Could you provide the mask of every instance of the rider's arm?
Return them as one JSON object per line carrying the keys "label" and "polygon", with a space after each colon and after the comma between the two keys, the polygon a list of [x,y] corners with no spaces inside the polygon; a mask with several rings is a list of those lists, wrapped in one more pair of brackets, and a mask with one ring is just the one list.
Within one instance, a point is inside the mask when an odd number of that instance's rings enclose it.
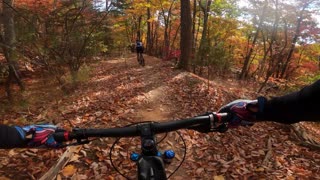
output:
{"label": "rider's arm", "polygon": [[236,127],[241,124],[242,120],[253,121],[273,121],[288,124],[294,123],[302,121],[320,121],[320,114],[319,107],[318,103],[320,102],[320,80],[315,82],[315,83],[305,87],[299,91],[288,94],[283,96],[277,97],[272,98],[268,100],[264,97],[260,97],[256,100],[248,100],[242,99],[236,100],[225,105],[218,112],[226,112],[230,113],[234,115],[230,121],[231,126]]}
{"label": "rider's arm", "polygon": [[266,120],[279,122],[284,123],[293,123],[301,121],[320,121],[320,111],[319,107],[320,97],[320,79],[314,83],[310,85],[305,87],[299,91],[288,94],[284,96],[279,97],[275,97],[269,100],[264,99],[260,97],[259,101],[265,101],[259,103],[259,111],[257,114],[257,120]]}
{"label": "rider's arm", "polygon": [[11,126],[1,125],[0,126],[0,148],[7,148],[22,147],[26,146],[26,141],[22,139],[22,138],[16,128]]}
{"label": "rider's arm", "polygon": [[0,125],[0,148],[6,149],[9,148],[35,147],[43,147],[56,148],[61,147],[61,144],[57,143],[54,139],[52,135],[56,130],[57,128],[56,126],[48,124],[43,124],[41,125],[30,125],[21,127],[19,126],[12,126]]}

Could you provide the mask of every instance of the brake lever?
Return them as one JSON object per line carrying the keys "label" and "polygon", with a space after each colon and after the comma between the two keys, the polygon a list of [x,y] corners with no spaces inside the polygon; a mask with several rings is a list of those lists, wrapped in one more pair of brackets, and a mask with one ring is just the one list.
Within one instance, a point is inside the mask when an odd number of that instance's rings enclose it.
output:
{"label": "brake lever", "polygon": [[223,133],[227,131],[228,129],[227,124],[225,123],[223,124],[222,124],[217,127],[213,129],[214,130],[210,132],[218,132]]}
{"label": "brake lever", "polygon": [[[227,131],[228,129],[228,122],[227,120],[223,120],[223,117],[215,114],[216,113],[211,112],[207,112],[198,116],[209,116],[210,120],[211,121],[207,124],[199,125],[188,128],[189,129],[195,130],[202,133],[214,132],[218,132],[223,133]],[[226,114],[227,118],[228,120],[228,114]]]}
{"label": "brake lever", "polygon": [[227,113],[211,113],[211,116],[213,116],[213,118],[210,118],[211,132],[218,132],[223,133],[227,131],[228,129],[228,122],[231,117],[231,115]]}

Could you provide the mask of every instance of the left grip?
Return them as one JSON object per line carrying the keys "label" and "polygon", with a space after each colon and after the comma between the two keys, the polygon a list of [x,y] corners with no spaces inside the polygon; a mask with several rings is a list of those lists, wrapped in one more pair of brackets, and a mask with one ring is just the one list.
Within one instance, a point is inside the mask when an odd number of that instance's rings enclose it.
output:
{"label": "left grip", "polygon": [[63,142],[71,140],[70,137],[69,132],[67,131],[55,131],[57,132],[53,133],[53,137],[55,140],[55,141],[59,142]]}

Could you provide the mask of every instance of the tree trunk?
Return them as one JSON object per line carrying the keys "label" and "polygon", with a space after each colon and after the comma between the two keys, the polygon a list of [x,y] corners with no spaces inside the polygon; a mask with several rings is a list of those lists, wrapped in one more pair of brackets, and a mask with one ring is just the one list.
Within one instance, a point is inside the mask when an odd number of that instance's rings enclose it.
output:
{"label": "tree trunk", "polygon": [[180,29],[181,26],[180,23],[173,38],[171,45],[171,47],[174,47],[174,44],[176,40],[178,33]]}
{"label": "tree trunk", "polygon": [[170,30],[171,32],[170,23],[172,11],[172,8],[175,2],[176,1],[172,1],[169,8],[167,12],[165,10],[163,6],[162,8],[162,1],[161,4],[161,9],[165,27],[164,28],[164,48],[163,57],[167,57],[167,56],[170,51]]}
{"label": "tree trunk", "polygon": [[265,12],[268,4],[266,0],[265,2],[262,13],[259,19],[260,19],[259,23],[254,36],[250,47],[248,52],[245,57],[244,62],[244,64],[241,71],[239,79],[243,79],[248,75],[249,67],[249,63],[254,49],[258,38],[259,33],[261,30],[262,26],[265,16]]}
{"label": "tree trunk", "polygon": [[13,6],[13,1],[11,0],[3,0],[3,13],[4,37],[0,39],[3,40],[3,47],[2,45],[3,50],[7,63],[9,67],[9,75],[7,79],[6,85],[6,89],[7,93],[9,99],[11,99],[11,93],[10,86],[14,79],[18,84],[21,90],[24,90],[24,86],[20,78],[18,71],[16,67],[16,62],[15,45],[16,41],[15,37],[14,22],[14,14],[12,6]]}
{"label": "tree trunk", "polygon": [[190,59],[191,47],[192,47],[191,43],[191,39],[192,35],[191,28],[192,25],[191,16],[190,1],[188,0],[181,0],[181,25],[181,38],[180,42],[181,56],[178,66],[178,68],[188,70],[189,61]]}
{"label": "tree trunk", "polygon": [[[150,20],[151,16],[150,8],[148,6],[147,11],[147,41],[146,50],[149,54],[152,50],[153,49],[149,49],[152,47],[151,43],[152,45],[151,30],[152,32],[151,28],[151,24]],[[150,3],[150,0],[148,0],[148,3]]]}
{"label": "tree trunk", "polygon": [[300,29],[301,23],[304,18],[304,12],[305,10],[308,6],[310,2],[306,2],[303,6],[301,11],[300,12],[297,20],[297,24],[295,32],[295,34],[292,40],[290,49],[288,55],[284,64],[281,70],[281,73],[280,78],[283,78],[284,76],[290,61],[295,48],[295,45],[297,41],[299,36],[300,36]]}
{"label": "tree trunk", "polygon": [[192,64],[193,68],[193,73],[196,73],[196,66],[197,68],[196,64],[196,60],[198,55],[197,56],[196,48],[197,50],[198,35],[200,31],[201,23],[201,14],[199,13],[198,12],[199,16],[198,21],[198,25],[195,35],[194,45],[195,47],[194,52],[193,56],[194,55],[193,59],[191,60],[193,60]]}
{"label": "tree trunk", "polygon": [[203,6],[202,1],[199,1],[199,5],[202,10],[202,11],[204,15],[202,35],[201,37],[199,50],[200,68],[199,74],[201,75],[202,73],[202,66],[204,65],[203,60],[204,62],[204,56],[206,56],[205,49],[208,48],[207,38],[208,22],[210,7],[212,0],[208,0],[205,2],[205,6]]}
{"label": "tree trunk", "polygon": [[141,38],[141,26],[142,16],[139,16],[138,21],[138,25],[137,34],[137,38],[138,40],[142,41]]}
{"label": "tree trunk", "polygon": [[193,2],[193,9],[192,24],[192,44],[191,42],[192,46],[192,53],[190,54],[194,55],[195,54],[196,44],[196,34],[195,36],[196,30],[196,21],[197,5],[197,1],[195,0]]}
{"label": "tree trunk", "polygon": [[[268,38],[264,37],[268,35],[263,35],[263,33],[262,32],[264,47],[264,54],[261,62],[260,69],[261,72],[260,72],[258,77],[260,78],[264,72],[265,66],[265,62],[267,59],[269,53],[272,52],[273,45],[276,40],[277,36],[277,32],[279,23],[279,17],[280,19],[278,5],[278,0],[276,0],[275,3],[275,20],[273,26],[270,40],[268,48],[267,47],[267,39]],[[266,75],[266,79],[268,80],[269,79],[268,75]]]}

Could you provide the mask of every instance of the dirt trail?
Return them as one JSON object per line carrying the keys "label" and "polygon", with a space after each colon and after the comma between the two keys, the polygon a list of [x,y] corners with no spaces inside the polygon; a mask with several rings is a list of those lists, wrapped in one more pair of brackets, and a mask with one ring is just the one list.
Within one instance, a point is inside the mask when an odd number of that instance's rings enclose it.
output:
{"label": "dirt trail", "polygon": [[163,82],[156,82],[153,80],[160,79],[160,75],[155,75],[152,81],[153,81],[158,84],[159,88],[158,86],[157,88],[152,90],[145,94],[145,97],[144,104],[141,104],[141,108],[138,109],[136,113],[137,115],[137,119],[139,119],[142,121],[146,121],[151,120],[155,121],[167,119],[169,118],[170,111],[170,107],[167,106],[171,103],[166,103],[167,99],[165,94],[166,90],[168,87],[165,86]]}
{"label": "dirt trail", "polygon": [[[41,108],[36,107],[32,108],[32,114],[26,117],[31,124],[34,119],[41,120],[41,118],[50,119],[65,126],[72,125],[85,128],[92,127],[104,128],[109,127],[117,127],[143,121],[161,121],[173,119],[191,117],[209,111],[215,111],[223,104],[237,97],[253,98],[254,94],[234,82],[230,84],[226,81],[217,82],[213,81],[208,84],[206,80],[192,74],[172,69],[171,63],[149,56],[145,56],[147,66],[143,67],[138,65],[134,54],[130,54],[128,57],[105,60],[91,66],[92,76],[89,81],[81,85],[81,88],[71,95],[60,99],[50,101],[50,95],[44,104],[37,104]],[[258,123],[252,127],[242,127],[230,130],[222,134],[218,133],[202,134],[192,131],[182,131],[182,136],[186,139],[187,153],[185,162],[172,179],[211,179],[215,178],[236,179],[296,179],[320,178],[319,174],[320,156],[317,151],[300,146],[296,140],[291,137],[291,132],[288,127],[274,123]],[[32,151],[24,149],[20,150],[0,150],[0,178],[4,177],[12,179],[38,179],[55,163],[64,150],[42,150]],[[95,141],[85,146],[76,154],[76,158],[68,164],[70,169],[77,172],[67,177],[75,179],[122,179],[110,164],[108,153],[114,139],[109,138]],[[133,139],[122,141],[116,148],[116,155],[120,168],[126,173],[134,172],[135,166],[128,158],[130,151],[136,150],[137,145],[132,145]],[[174,170],[170,167],[175,167],[182,158],[182,143],[179,139],[179,135],[172,133],[159,145],[162,149],[175,148],[177,155],[176,160],[169,168],[169,173]],[[11,116],[7,115],[7,119],[19,119],[19,114]],[[20,171],[19,175],[12,167]],[[59,177],[64,177],[62,172]]]}
{"label": "dirt trail", "polygon": [[144,106],[144,108],[139,109],[137,113],[137,118],[143,120],[147,121],[150,120],[155,120],[157,121],[170,118],[169,117],[168,114],[168,109],[169,109],[167,105],[162,103],[162,98],[159,98],[164,96],[164,92],[165,92],[163,87],[159,87],[159,88],[149,92],[147,96],[148,100],[146,101],[148,101]]}
{"label": "dirt trail", "polygon": [[[139,122],[140,121],[157,121],[168,120],[170,119],[170,115],[175,109],[170,101],[166,92],[169,88],[166,79],[170,78],[166,72],[161,71],[162,61],[156,58],[145,55],[146,63],[146,67],[141,67],[140,71],[143,74],[139,77],[143,83],[148,85],[148,91],[143,93],[140,97],[142,99],[141,103],[134,109],[136,110],[134,116],[135,121]],[[170,67],[170,62],[164,66]],[[134,65],[131,61],[129,65]],[[130,57],[129,61],[132,59]],[[173,74],[175,73],[170,73]]]}

